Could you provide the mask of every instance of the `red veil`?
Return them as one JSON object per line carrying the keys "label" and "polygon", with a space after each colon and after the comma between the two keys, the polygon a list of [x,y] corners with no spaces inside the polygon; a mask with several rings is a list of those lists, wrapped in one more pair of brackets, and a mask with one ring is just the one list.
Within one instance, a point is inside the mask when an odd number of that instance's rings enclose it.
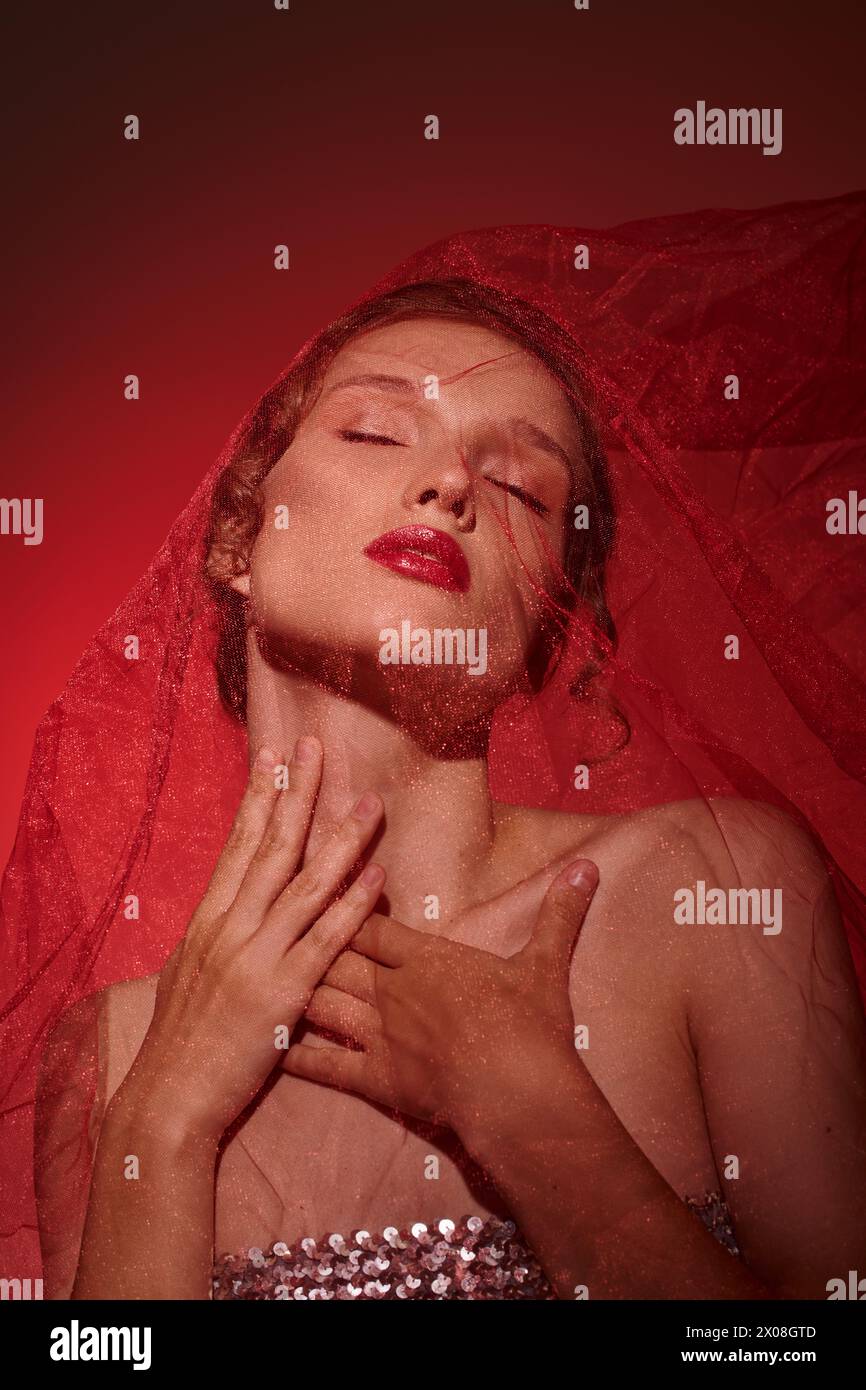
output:
{"label": "red veil", "polygon": [[[779,808],[815,835],[825,855],[862,983],[866,983],[866,841],[866,774],[863,519],[857,527],[866,422],[864,319],[866,193],[750,211],[712,210],[630,223],[605,231],[571,227],[505,226],[458,234],[420,250],[374,286],[369,296],[414,281],[467,277],[534,304],[571,335],[576,360],[592,391],[614,486],[618,535],[608,571],[608,598],[620,639],[608,686],[632,732],[624,748],[594,760],[588,786],[575,787],[574,768],[585,759],[591,706],[567,693],[576,666],[566,651],[554,678],[535,701],[512,700],[497,713],[490,751],[491,791],[498,800],[585,812],[617,812],[684,798],[747,798]],[[33,1177],[33,1102],[37,1063],[48,1028],[69,1005],[114,981],[150,974],[168,958],[206,884],[246,777],[246,736],[220,702],[214,668],[216,615],[202,569],[210,499],[215,480],[266,403],[252,407],[174,525],[147,572],[90,644],[37,730],[16,843],[3,882],[0,1275],[40,1275]],[[129,893],[141,903],[138,921],[123,912]],[[722,656],[731,635],[739,639],[739,660]],[[128,636],[138,637],[138,660],[124,656]]]}

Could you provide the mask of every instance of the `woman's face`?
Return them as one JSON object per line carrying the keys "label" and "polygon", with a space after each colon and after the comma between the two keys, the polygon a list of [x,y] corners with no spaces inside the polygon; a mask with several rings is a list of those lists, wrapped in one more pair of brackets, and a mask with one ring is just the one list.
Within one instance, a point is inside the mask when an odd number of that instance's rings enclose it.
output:
{"label": "woman's face", "polygon": [[328,368],[315,403],[263,484],[264,520],[252,552],[249,574],[233,582],[251,598],[251,619],[270,658],[315,676],[350,671],[352,689],[446,694],[456,720],[493,706],[525,676],[527,655],[542,609],[542,593],[556,589],[567,533],[571,477],[582,469],[577,428],[563,392],[537,359],[517,343],[484,327],[427,316],[367,330],[341,349]]}

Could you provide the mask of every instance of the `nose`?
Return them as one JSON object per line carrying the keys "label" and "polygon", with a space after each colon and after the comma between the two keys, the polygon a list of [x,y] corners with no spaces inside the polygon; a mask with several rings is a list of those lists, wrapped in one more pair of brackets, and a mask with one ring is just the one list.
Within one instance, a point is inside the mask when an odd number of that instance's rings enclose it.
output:
{"label": "nose", "polygon": [[471,531],[475,527],[476,515],[473,476],[461,451],[457,457],[432,463],[423,473],[420,478],[416,477],[407,489],[404,500],[410,508],[429,508],[454,517],[461,532]]}

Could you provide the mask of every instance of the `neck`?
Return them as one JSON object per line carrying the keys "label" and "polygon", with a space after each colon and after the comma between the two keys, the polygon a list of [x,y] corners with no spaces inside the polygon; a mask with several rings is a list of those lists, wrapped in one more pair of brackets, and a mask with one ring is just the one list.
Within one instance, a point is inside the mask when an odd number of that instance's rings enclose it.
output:
{"label": "neck", "polygon": [[431,751],[393,717],[360,701],[314,683],[299,672],[273,669],[252,644],[248,654],[247,722],[250,756],[265,744],[289,761],[297,739],[310,733],[320,739],[324,752],[322,779],[306,851],[307,861],[345,818],[364,791],[380,793],[386,811],[367,855],[386,869],[383,909],[411,925],[422,925],[426,895],[436,894],[444,918],[476,902],[496,841],[494,806],[489,790],[486,751],[460,756]]}

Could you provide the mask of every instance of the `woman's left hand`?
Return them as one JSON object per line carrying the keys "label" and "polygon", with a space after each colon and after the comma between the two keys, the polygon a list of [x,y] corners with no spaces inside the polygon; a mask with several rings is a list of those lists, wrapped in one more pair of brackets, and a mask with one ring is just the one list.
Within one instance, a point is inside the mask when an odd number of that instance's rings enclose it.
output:
{"label": "woman's left hand", "polygon": [[[527,945],[508,958],[406,926],[387,916],[373,913],[326,973],[307,1006],[306,1019],[364,1050],[297,1042],[289,1048],[281,1066],[291,1074],[345,1089],[416,1118],[451,1127],[456,1133],[482,1116],[494,1116],[520,1095],[534,1093],[566,1058],[575,1066],[574,1023],[568,990],[571,955],[598,881],[598,870],[590,860],[577,860],[555,878],[546,892]],[[584,876],[572,884],[569,876],[582,869]]]}

